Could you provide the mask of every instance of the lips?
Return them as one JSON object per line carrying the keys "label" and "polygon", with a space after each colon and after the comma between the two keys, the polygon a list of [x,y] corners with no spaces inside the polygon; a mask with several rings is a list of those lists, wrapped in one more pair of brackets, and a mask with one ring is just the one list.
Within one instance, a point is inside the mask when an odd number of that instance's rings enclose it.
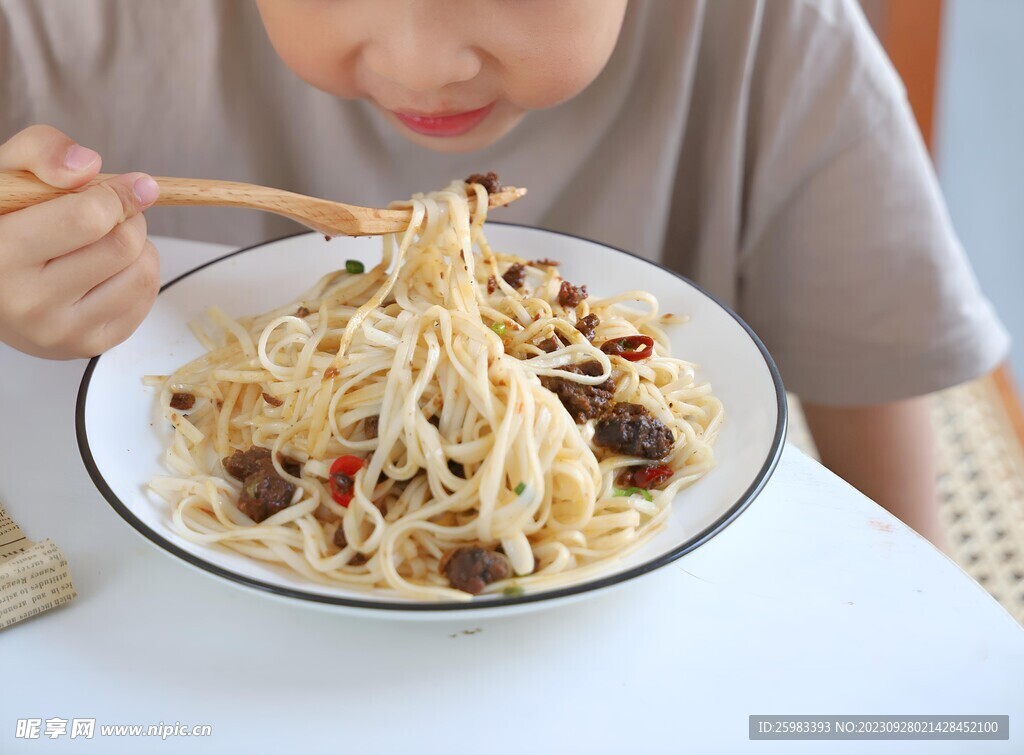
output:
{"label": "lips", "polygon": [[430,115],[393,111],[392,112],[403,124],[411,130],[422,135],[438,137],[452,137],[461,135],[470,131],[482,122],[490,113],[494,106],[493,102],[479,109],[454,113],[435,115]]}

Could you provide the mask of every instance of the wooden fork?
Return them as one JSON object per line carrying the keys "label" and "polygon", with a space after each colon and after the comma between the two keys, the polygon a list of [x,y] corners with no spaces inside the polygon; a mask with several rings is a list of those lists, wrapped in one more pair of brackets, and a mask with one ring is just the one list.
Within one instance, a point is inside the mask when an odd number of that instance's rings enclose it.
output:
{"label": "wooden fork", "polygon": [[[163,177],[154,177],[160,188],[160,195],[155,204],[159,206],[225,206],[258,209],[287,217],[325,235],[365,236],[399,232],[407,229],[410,219],[410,211],[361,207],[302,195],[277,189],[250,184],[217,180]],[[71,192],[44,184],[32,174],[24,171],[0,171],[0,215],[15,211]],[[525,195],[526,188],[503,187],[500,192],[489,195],[489,208],[503,206]],[[113,177],[109,174],[100,174],[82,189]],[[475,204],[475,198],[470,197],[471,206]]]}

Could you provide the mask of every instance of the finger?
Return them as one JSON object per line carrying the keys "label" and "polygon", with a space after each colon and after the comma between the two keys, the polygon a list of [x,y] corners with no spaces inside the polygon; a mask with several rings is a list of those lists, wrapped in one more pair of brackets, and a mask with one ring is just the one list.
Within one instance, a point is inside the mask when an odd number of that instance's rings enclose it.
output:
{"label": "finger", "polygon": [[130,173],[115,177],[77,193],[68,194],[0,217],[0,235],[6,247],[17,250],[23,260],[45,262],[98,241],[105,236],[117,225],[134,216],[154,203],[159,195],[159,187],[151,177],[142,173]]}
{"label": "finger", "polygon": [[99,241],[50,260],[45,265],[42,272],[42,285],[55,298],[61,301],[76,302],[97,286],[133,264],[144,251],[147,234],[147,222],[143,214],[139,214],[117,225]]}
{"label": "finger", "polygon": [[146,242],[142,253],[136,261],[118,274],[99,285],[71,307],[71,314],[75,321],[83,324],[74,339],[82,356],[94,356],[116,345],[130,336],[137,328],[151,308],[159,289],[159,257],[151,242]]}
{"label": "finger", "polygon": [[23,130],[0,146],[0,170],[29,170],[48,185],[65,189],[75,189],[84,185],[94,178],[101,168],[101,156],[96,152],[80,145],[57,129],[44,125],[34,125]]}

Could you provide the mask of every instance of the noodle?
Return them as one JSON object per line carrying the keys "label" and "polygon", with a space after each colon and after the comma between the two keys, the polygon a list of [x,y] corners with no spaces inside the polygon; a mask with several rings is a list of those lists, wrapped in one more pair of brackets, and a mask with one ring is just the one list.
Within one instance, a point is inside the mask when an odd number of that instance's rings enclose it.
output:
{"label": "noodle", "polygon": [[[366,273],[331,272],[296,302],[256,317],[237,319],[211,307],[207,323],[191,326],[208,353],[160,380],[159,403],[175,431],[164,460],[172,475],[152,479],[150,487],[171,504],[175,529],[192,542],[223,545],[256,559],[281,564],[315,582],[367,590],[389,588],[403,597],[426,600],[472,598],[446,578],[446,560],[461,547],[478,546],[503,553],[509,573],[485,586],[485,593],[531,591],[579,581],[635,549],[660,528],[678,491],[697,480],[714,466],[712,446],[723,417],[722,406],[688,363],[669,357],[656,298],[640,290],[561,305],[561,279],[553,262],[532,262],[491,250],[483,233],[488,198],[482,185],[454,182],[448,189],[391,205],[413,211],[408,231],[384,238],[382,262]],[[635,403],[672,432],[671,453],[655,463],[670,466],[672,477],[659,489],[620,488],[616,476],[652,461],[613,452],[595,442],[595,418],[579,424],[541,378],[599,387],[614,379],[613,403]],[[237,504],[245,485],[226,473],[223,459],[253,446],[270,449],[274,474],[295,487],[289,504],[256,523]],[[653,354],[637,361],[600,350],[600,344],[639,334],[654,340]],[[359,456],[347,506],[332,494],[330,475],[335,458]],[[580,329],[588,314],[600,318],[591,342]],[[523,284],[503,278],[518,263]],[[182,393],[195,399],[184,409],[172,407]],[[598,365],[571,373],[563,368],[585,362]],[[467,192],[477,199],[472,217]]]}

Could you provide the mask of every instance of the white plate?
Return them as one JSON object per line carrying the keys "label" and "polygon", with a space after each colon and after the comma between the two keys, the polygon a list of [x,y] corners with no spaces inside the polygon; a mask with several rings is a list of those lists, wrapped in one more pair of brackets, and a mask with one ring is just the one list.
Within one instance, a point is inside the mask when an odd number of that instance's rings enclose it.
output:
{"label": "white plate", "polygon": [[96,486],[121,517],[160,548],[187,563],[238,584],[304,602],[406,618],[451,617],[453,611],[507,612],[540,606],[617,584],[665,565],[705,543],[738,516],[761,490],[780,457],[786,426],[785,397],[777,369],[759,338],[732,312],[687,280],[639,257],[577,237],[513,225],[487,223],[487,236],[493,248],[532,259],[558,259],[567,280],[587,284],[593,295],[608,295],[635,288],[649,291],[658,297],[663,311],[689,315],[687,324],[669,327],[673,355],[699,364],[698,379],[709,381],[725,406],[725,421],[714,449],[719,466],[676,498],[667,526],[646,545],[599,575],[562,588],[527,593],[520,597],[483,596],[466,603],[425,603],[385,594],[314,584],[285,569],[251,559],[221,546],[211,547],[188,542],[173,531],[167,505],[145,490],[152,476],[166,473],[160,461],[172,432],[155,410],[154,390],[142,385],[143,374],[167,374],[203,352],[186,325],[212,303],[233,315],[256,314],[297,298],[325,273],[339,267],[345,259],[361,259],[368,267],[379,259],[379,241],[338,237],[327,244],[319,234],[302,234],[236,252],[198,268],[165,285],[151,314],[128,341],[90,362],[79,390],[76,420],[81,455]]}

